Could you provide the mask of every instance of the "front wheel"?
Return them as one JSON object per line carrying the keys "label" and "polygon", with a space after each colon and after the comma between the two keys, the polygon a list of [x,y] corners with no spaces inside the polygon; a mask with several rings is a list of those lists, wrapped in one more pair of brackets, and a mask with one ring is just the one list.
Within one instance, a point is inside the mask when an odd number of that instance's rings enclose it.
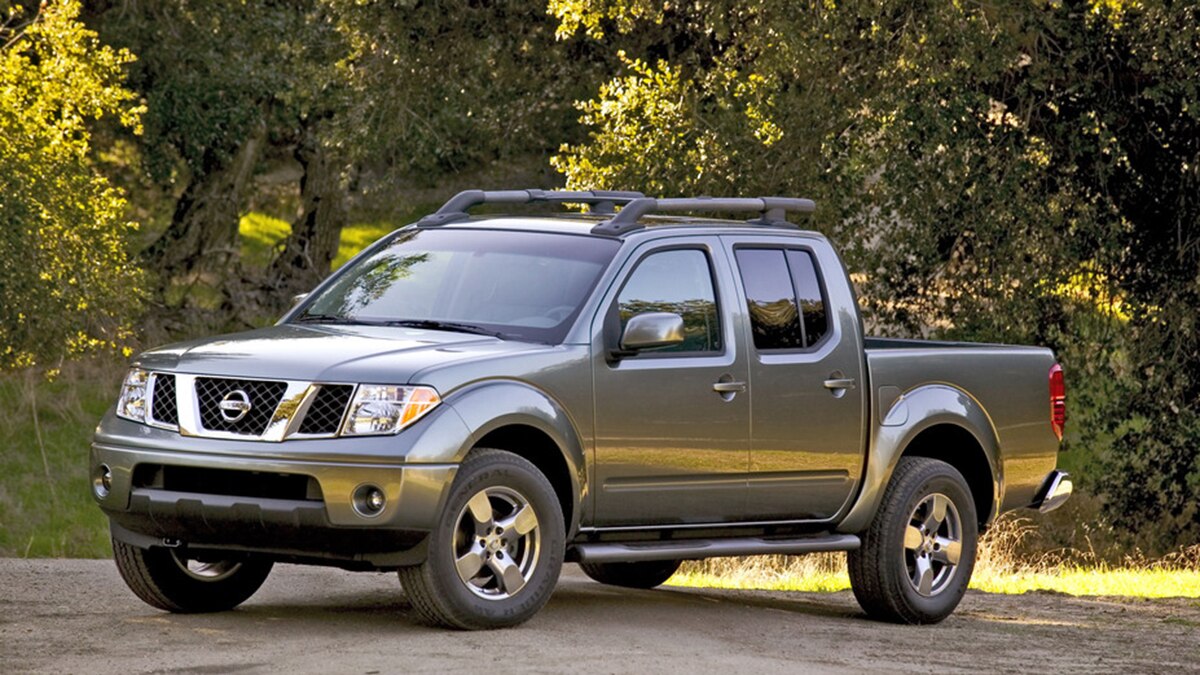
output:
{"label": "front wheel", "polygon": [[114,558],[120,574],[128,586],[141,600],[156,608],[177,613],[195,613],[225,611],[236,607],[252,596],[265,581],[273,566],[271,561],[248,557],[216,560],[207,558],[200,560],[189,557],[185,549],[175,548],[157,548],[143,549],[113,539]]}
{"label": "front wheel", "polygon": [[960,473],[950,465],[932,458],[901,458],[872,524],[863,536],[861,548],[848,554],[848,569],[854,595],[861,606],[871,618],[900,623],[919,624],[937,623],[954,611],[965,593],[974,567],[979,524],[969,488]]}
{"label": "front wheel", "polygon": [[462,629],[485,629],[512,626],[528,620],[547,602],[559,578],[565,546],[564,518],[556,494],[545,476],[531,463],[515,454],[495,449],[474,449],[458,470],[446,506],[429,537],[428,558],[420,565],[399,569],[399,578],[420,619],[427,623]]}

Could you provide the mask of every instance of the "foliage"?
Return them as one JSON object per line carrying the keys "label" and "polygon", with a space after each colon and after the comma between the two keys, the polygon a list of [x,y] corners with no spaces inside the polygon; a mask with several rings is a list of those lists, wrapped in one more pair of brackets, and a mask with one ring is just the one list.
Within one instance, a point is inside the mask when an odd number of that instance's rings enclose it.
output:
{"label": "foliage", "polygon": [[492,164],[504,165],[532,154],[543,156],[574,131],[572,100],[584,96],[603,72],[603,51],[587,43],[555,44],[555,22],[546,14],[544,1],[478,2],[471,0],[437,0],[430,2],[400,2],[323,0],[349,49],[336,66],[336,77],[348,87],[347,108],[335,126],[335,141],[368,170],[379,175],[381,190],[398,179],[431,186],[440,178]]}
{"label": "foliage", "polygon": [[1120,527],[1190,540],[1200,525],[1200,333],[1194,325],[1200,282],[1200,11],[1193,3],[1071,1],[1010,3],[703,1],[676,6],[633,0],[551,0],[562,35],[602,40],[622,56],[625,73],[602,86],[594,99],[580,104],[582,122],[592,130],[588,143],[565,146],[553,161],[573,187],[639,188],[688,193],[798,193],[819,200],[814,225],[841,241],[875,328],[888,332],[1053,345],[1067,364],[1083,444],[1105,443],[1099,478],[1089,482],[1106,493],[1110,517]]}
{"label": "foliage", "polygon": [[142,110],[134,94],[123,86],[123,68],[134,59],[128,52],[105,47],[78,21],[79,3],[73,0],[57,0],[31,16],[19,5],[0,5],[0,177],[0,283],[0,370],[32,366],[53,370],[65,358],[97,350],[122,348],[131,337],[130,320],[135,316],[141,296],[141,275],[126,251],[127,240],[137,225],[124,219],[125,198],[95,169],[91,155],[91,127],[98,119],[111,116],[137,134]]}

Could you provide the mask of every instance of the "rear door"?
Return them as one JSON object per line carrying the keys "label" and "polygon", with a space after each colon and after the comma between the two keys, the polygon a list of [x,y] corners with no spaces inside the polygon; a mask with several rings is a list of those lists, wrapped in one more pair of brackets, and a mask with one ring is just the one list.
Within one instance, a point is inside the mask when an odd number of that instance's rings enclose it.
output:
{"label": "rear door", "polygon": [[832,518],[846,503],[860,480],[864,459],[866,396],[862,344],[853,297],[840,263],[828,243],[816,238],[754,236],[723,238],[735,267],[741,305],[748,316],[747,338],[752,395],[750,470],[748,481],[747,516],[750,520],[820,520]]}
{"label": "rear door", "polygon": [[[734,337],[742,323],[732,324],[725,308],[736,302],[735,284],[718,237],[684,237],[644,244],[624,263],[619,281],[609,291],[594,326],[593,367],[595,393],[595,524],[601,526],[714,523],[740,520],[744,514],[749,434],[748,368],[745,347]],[[682,345],[615,360],[608,354],[626,321],[641,312],[674,312],[684,317],[686,339]]]}

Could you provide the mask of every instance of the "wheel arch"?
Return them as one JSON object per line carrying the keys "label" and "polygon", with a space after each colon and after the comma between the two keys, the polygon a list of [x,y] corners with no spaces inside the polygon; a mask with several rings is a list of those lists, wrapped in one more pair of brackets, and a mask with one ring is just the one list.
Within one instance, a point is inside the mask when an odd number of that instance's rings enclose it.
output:
{"label": "wheel arch", "polygon": [[578,529],[586,501],[586,465],[584,447],[574,422],[564,407],[544,392],[523,383],[492,380],[456,393],[447,399],[471,432],[456,451],[453,461],[461,462],[474,447],[489,447],[511,452],[533,463],[548,479],[555,491],[563,511],[565,528],[569,539]]}
{"label": "wheel arch", "polygon": [[956,469],[966,481],[974,501],[978,522],[982,530],[991,519],[995,508],[996,485],[991,465],[983,448],[976,437],[966,427],[952,423],[941,423],[929,427],[918,433],[905,448],[900,457],[924,457],[943,461]]}

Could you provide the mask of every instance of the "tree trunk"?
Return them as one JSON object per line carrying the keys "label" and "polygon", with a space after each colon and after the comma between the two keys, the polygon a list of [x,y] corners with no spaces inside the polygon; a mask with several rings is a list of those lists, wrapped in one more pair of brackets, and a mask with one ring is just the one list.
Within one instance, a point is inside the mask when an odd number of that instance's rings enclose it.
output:
{"label": "tree trunk", "polygon": [[301,214],[292,224],[291,233],[284,241],[282,250],[272,263],[268,276],[271,284],[281,296],[280,303],[290,301],[290,294],[309,290],[329,274],[333,260],[337,254],[342,230],[347,221],[346,198],[342,168],[321,144],[313,128],[307,124],[294,154],[304,171],[301,181]]}
{"label": "tree trunk", "polygon": [[167,229],[142,255],[148,267],[161,275],[160,292],[168,287],[172,280],[180,276],[191,276],[212,271],[226,272],[238,260],[238,227],[246,192],[266,139],[266,125],[260,124],[229,161],[222,163],[214,159],[206,164],[206,170],[193,176],[176,205],[172,220]]}

